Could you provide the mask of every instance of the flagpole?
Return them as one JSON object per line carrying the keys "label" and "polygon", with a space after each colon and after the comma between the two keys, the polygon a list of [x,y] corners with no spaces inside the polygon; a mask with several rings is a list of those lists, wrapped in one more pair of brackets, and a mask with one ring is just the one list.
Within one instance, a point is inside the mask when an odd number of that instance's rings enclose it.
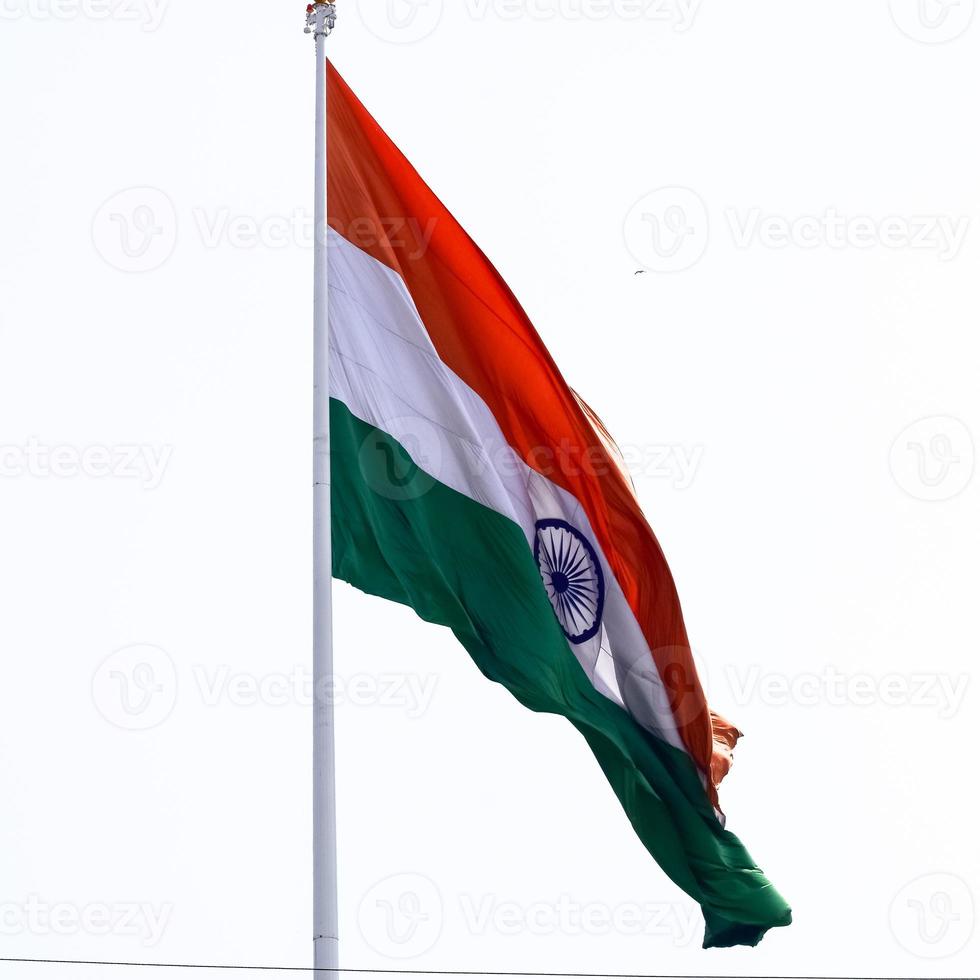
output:
{"label": "flagpole", "polygon": [[313,797],[314,939],[314,964],[316,971],[333,971],[339,966],[334,713],[330,695],[333,685],[331,504],[330,469],[328,273],[327,236],[327,190],[326,39],[336,25],[335,3],[318,0],[307,7],[307,33],[314,34],[316,55],[314,255],[314,430],[313,434],[314,496],[313,523],[314,552],[313,667],[314,695]]}

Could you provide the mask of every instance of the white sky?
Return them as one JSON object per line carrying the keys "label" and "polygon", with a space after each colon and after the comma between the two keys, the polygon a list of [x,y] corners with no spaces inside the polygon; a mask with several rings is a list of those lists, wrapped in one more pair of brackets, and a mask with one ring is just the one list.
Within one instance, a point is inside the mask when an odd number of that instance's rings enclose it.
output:
{"label": "white sky", "polygon": [[[662,1],[638,19],[631,0],[470,0],[420,3],[344,0],[331,52],[349,82],[493,260],[522,301],[565,373],[632,455],[637,489],[674,570],[714,705],[748,733],[722,797],[734,829],[794,906],[797,921],[754,950],[700,951],[701,918],[638,844],[584,744],[565,722],[530,715],[481,678],[451,637],[400,608],[337,587],[342,963],[352,967],[976,976],[975,899],[980,898],[975,745],[980,480],[970,481],[979,422],[980,137],[974,124],[980,45],[973,0],[811,4]],[[301,3],[0,0],[0,610],[0,956],[306,965],[310,952],[309,708],[288,678],[310,662],[310,248],[290,220],[311,202],[313,61]],[[162,689],[141,716],[123,712],[118,679],[148,663]],[[147,971],[0,966],[0,976],[26,980],[144,977]]]}

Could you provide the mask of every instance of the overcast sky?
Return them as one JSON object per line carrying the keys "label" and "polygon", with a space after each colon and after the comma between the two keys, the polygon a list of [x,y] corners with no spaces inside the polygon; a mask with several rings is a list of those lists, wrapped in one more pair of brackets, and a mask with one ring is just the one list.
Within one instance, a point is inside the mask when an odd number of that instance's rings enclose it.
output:
{"label": "overcast sky", "polygon": [[[712,703],[747,733],[721,797],[732,827],[794,907],[797,922],[751,950],[701,952],[702,918],[639,845],[583,741],[565,722],[531,715],[480,676],[450,635],[385,602],[336,586],[342,962],[349,967],[641,972],[969,976],[979,959],[973,902],[980,896],[975,745],[980,482],[971,478],[980,426],[978,54],[973,0],[723,4],[717,0],[343,0],[330,51],[346,79],[498,267],[523,303],[569,381],[603,418],[627,453],[639,495],[673,568]],[[0,956],[300,965],[310,961],[310,539],[312,52],[300,2],[153,0],[0,0],[0,648]],[[147,971],[0,965],[11,980],[134,978]]]}

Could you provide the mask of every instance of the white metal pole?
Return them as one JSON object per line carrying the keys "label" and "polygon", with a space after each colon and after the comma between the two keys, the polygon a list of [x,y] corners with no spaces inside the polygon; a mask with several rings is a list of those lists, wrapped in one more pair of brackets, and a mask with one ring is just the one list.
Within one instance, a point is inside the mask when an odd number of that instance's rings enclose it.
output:
{"label": "white metal pole", "polygon": [[330,696],[333,685],[332,614],[331,485],[330,474],[328,271],[327,234],[327,193],[326,38],[336,24],[336,5],[319,0],[308,7],[307,30],[314,33],[316,56],[314,315],[314,501],[313,524],[314,550],[314,645],[313,656],[314,704],[313,858],[314,876],[314,966],[317,971],[334,971],[339,965],[334,714]]}

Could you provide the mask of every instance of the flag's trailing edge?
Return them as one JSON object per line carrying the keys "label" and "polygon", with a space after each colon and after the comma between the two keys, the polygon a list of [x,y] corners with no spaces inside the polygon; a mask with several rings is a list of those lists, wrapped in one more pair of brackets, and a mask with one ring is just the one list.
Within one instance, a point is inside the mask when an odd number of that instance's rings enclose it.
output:
{"label": "flag's trailing edge", "polygon": [[612,441],[598,419],[565,383],[529,320],[493,267],[330,66],[328,86],[328,163],[331,435],[334,574],[364,591],[411,606],[424,620],[450,627],[483,673],[532,710],[564,715],[585,737],[640,839],[670,877],[702,906],[706,921],[705,946],[755,945],[769,928],[790,924],[791,910],[721,820],[715,787],[728,770],[738,731],[709,711],[693,662],[676,590],[663,554],[637,503]]}

